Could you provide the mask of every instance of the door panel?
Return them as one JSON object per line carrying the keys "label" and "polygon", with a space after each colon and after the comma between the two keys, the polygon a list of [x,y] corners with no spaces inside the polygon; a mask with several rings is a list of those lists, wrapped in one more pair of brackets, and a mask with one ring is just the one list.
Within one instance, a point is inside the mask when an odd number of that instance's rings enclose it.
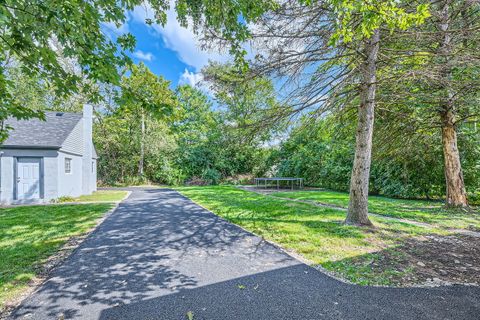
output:
{"label": "door panel", "polygon": [[21,200],[40,199],[40,166],[41,158],[18,158],[17,161],[17,199]]}

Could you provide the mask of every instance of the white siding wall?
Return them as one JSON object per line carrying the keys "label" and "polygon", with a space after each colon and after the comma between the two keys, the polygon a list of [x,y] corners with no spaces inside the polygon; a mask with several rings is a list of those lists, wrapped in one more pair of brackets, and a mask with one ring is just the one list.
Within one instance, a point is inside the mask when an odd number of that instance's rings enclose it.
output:
{"label": "white siding wall", "polygon": [[95,190],[91,187],[96,184],[96,177],[92,173],[93,146],[92,137],[93,106],[86,104],[83,109],[83,144],[84,148],[83,157],[83,175],[82,179],[83,187],[83,194],[90,194]]}
{"label": "white siding wall", "polygon": [[43,180],[44,184],[44,197],[43,201],[47,202],[58,197],[58,174],[57,151],[53,150],[18,149],[2,149],[3,154],[0,159],[0,202],[3,204],[11,204],[14,200],[14,157],[39,157],[43,158],[44,170]]}
{"label": "white siding wall", "polygon": [[83,119],[81,119],[77,124],[70,134],[68,136],[63,143],[61,150],[69,153],[73,153],[78,155],[82,155],[84,151],[83,137],[83,133],[84,129]]}
{"label": "white siding wall", "polygon": [[[82,195],[82,157],[80,156],[59,151],[58,154],[58,197],[66,196],[75,197]],[[65,170],[65,158],[71,158],[71,172],[66,174]]]}
{"label": "white siding wall", "polygon": [[[59,196],[78,196],[84,194],[89,194],[97,190],[96,183],[96,159],[92,159],[93,155],[92,131],[93,109],[91,105],[85,105],[83,112],[83,119],[81,119],[63,143],[59,153]],[[65,157],[72,158],[72,173],[66,174],[64,169]]]}

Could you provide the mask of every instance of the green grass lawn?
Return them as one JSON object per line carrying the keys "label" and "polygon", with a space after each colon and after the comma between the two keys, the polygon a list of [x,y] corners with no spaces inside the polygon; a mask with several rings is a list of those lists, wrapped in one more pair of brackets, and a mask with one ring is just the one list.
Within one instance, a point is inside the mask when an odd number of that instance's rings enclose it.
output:
{"label": "green grass lawn", "polygon": [[349,259],[361,257],[366,260],[376,259],[376,253],[385,250],[391,250],[402,244],[402,239],[416,237],[428,234],[443,234],[447,232],[440,229],[420,227],[378,217],[371,218],[378,229],[374,230],[343,225],[342,223],[345,218],[345,212],[334,209],[319,207],[313,205],[274,198],[243,190],[230,186],[212,186],[208,187],[178,187],[178,191],[220,216],[276,243],[287,249],[302,255],[314,264],[320,265],[339,274],[352,281],[361,284],[388,284],[391,277],[397,276],[398,270],[385,270],[380,274],[373,274],[368,266],[364,268],[353,267]]}
{"label": "green grass lawn", "polygon": [[96,221],[112,208],[112,204],[103,203],[99,204],[50,205],[38,206],[23,206],[0,209],[0,311],[7,301],[16,297],[25,289],[29,281],[36,277],[41,269],[41,265],[61,247],[69,238],[81,235],[87,232],[96,225]]}
{"label": "green grass lawn", "polygon": [[[444,227],[455,228],[475,228],[480,229],[480,214],[477,207],[467,213],[460,209],[448,210],[443,208],[443,203],[439,201],[415,200],[394,199],[380,196],[369,196],[369,212],[392,217],[409,219],[416,221],[431,223]],[[349,197],[348,193],[339,192],[324,190],[314,190],[310,191],[278,192],[271,194],[274,196],[295,199],[313,201],[320,203],[338,206],[344,208],[348,208]]]}
{"label": "green grass lawn", "polygon": [[77,198],[65,197],[61,198],[59,202],[116,202],[120,201],[125,198],[128,192],[120,190],[99,190],[94,192],[90,195],[83,195]]}

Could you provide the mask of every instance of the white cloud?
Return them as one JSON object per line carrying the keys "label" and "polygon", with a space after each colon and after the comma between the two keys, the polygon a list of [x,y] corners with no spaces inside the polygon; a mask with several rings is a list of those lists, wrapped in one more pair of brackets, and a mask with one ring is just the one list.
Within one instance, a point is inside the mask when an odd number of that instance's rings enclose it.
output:
{"label": "white cloud", "polygon": [[187,84],[193,87],[197,86],[203,79],[203,77],[201,73],[197,73],[191,72],[186,69],[185,69],[182,75],[180,76],[179,83],[181,85]]}
{"label": "white cloud", "polygon": [[[177,20],[177,16],[175,10],[172,8],[167,11],[167,24],[163,27],[157,24],[152,24],[153,30],[161,36],[167,48],[177,52],[179,59],[186,64],[195,68],[197,72],[211,60],[218,61],[226,61],[229,55],[212,52],[202,51],[199,46],[199,40],[198,38],[191,29],[182,27]],[[131,14],[132,19],[137,22],[144,23],[147,18],[154,19],[154,14],[151,5],[147,4],[142,6],[137,6]]]}
{"label": "white cloud", "polygon": [[136,50],[132,55],[138,59],[146,61],[151,61],[154,59],[154,55],[152,53],[148,52],[144,52],[140,50]]}

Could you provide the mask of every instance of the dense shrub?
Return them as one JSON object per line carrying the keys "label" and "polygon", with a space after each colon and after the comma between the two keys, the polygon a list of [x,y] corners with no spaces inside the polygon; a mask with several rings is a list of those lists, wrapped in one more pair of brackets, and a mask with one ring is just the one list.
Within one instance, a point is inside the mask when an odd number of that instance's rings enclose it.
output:
{"label": "dense shrub", "polygon": [[[354,132],[352,123],[344,122],[341,125],[329,118],[319,120],[313,124],[305,122],[293,129],[287,140],[282,143],[272,155],[270,161],[276,168],[274,175],[302,177],[307,185],[321,187],[348,192],[352,165],[354,154]],[[436,198],[444,196],[445,184],[443,169],[443,156],[440,141],[439,131],[432,130],[423,135],[418,135],[411,139],[399,139],[400,143],[391,140],[387,149],[382,147],[385,142],[378,135],[374,141],[370,181],[370,192],[394,197],[411,198]],[[459,146],[466,185],[471,201],[476,201],[480,187],[480,144],[475,142],[479,139],[480,133],[465,126],[459,133]]]}

